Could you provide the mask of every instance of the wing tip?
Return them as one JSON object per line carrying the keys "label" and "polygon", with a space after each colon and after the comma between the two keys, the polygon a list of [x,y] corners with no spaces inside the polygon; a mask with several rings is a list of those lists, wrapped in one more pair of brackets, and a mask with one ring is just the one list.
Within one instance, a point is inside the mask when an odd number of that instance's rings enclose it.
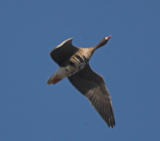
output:
{"label": "wing tip", "polygon": [[111,107],[111,111],[106,113],[101,114],[101,115],[103,119],[107,124],[109,128],[113,128],[115,125],[116,124],[115,121],[113,110]]}
{"label": "wing tip", "polygon": [[109,127],[112,128],[115,126],[115,120],[113,110],[112,108],[110,115],[110,116],[106,121]]}
{"label": "wing tip", "polygon": [[109,127],[110,128],[114,128],[115,126],[115,120],[113,118],[113,120],[108,123],[107,121],[107,123]]}

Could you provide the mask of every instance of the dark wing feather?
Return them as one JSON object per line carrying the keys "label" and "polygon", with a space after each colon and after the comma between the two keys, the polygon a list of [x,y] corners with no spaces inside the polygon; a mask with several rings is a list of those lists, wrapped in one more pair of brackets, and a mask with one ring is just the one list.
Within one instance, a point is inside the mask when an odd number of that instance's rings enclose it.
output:
{"label": "dark wing feather", "polygon": [[64,41],[60,44],[53,50],[50,52],[50,55],[51,57],[58,65],[63,66],[64,66],[66,61],[79,49],[75,47],[72,45],[72,38],[70,38]]}
{"label": "dark wing feather", "polygon": [[70,82],[83,94],[90,100],[92,104],[95,108],[97,111],[108,125],[109,127],[113,127],[115,124],[114,116],[111,99],[107,90],[105,86],[105,83],[102,77],[96,73],[92,71],[88,64],[83,70],[82,70],[74,75],[70,77],[69,78]]}

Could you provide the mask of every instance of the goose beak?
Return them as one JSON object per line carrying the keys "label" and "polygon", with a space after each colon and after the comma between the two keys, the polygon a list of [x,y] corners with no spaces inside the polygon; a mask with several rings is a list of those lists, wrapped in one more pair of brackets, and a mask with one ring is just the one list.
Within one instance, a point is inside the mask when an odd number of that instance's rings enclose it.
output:
{"label": "goose beak", "polygon": [[107,41],[113,37],[110,35],[108,36],[106,36],[105,39]]}

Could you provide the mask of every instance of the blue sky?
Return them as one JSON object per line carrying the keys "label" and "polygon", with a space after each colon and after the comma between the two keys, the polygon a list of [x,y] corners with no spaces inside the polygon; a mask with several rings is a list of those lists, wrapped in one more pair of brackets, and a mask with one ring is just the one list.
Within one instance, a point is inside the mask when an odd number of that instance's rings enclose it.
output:
{"label": "blue sky", "polygon": [[[0,16],[1,20],[0,24],[1,30],[0,36],[1,52],[1,83],[0,106],[0,141],[7,141],[78,141],[87,140],[98,141],[96,140],[104,141],[108,140],[113,141],[117,140],[124,141],[144,141],[159,140],[160,122],[160,109],[160,91],[159,87],[160,77],[160,46],[159,42],[160,28],[159,8],[160,2],[157,0],[120,0],[122,1],[114,0],[40,0],[2,0],[0,3]],[[80,94],[66,79],[56,85],[49,86],[45,83],[49,76],[55,72],[58,67],[51,59],[49,55],[49,51],[66,38],[73,37],[73,44],[77,46],[88,47],[94,45],[106,35],[112,35],[112,38],[107,45],[97,51],[92,58],[90,62],[92,68],[103,76],[109,89],[111,95],[115,113],[116,125],[113,129],[108,128],[104,122],[91,106],[87,99]]]}

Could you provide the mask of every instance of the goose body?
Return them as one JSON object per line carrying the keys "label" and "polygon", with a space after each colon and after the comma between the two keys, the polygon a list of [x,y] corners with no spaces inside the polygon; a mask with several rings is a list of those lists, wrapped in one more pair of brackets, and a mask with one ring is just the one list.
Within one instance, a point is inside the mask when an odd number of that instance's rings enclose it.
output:
{"label": "goose body", "polygon": [[78,89],[82,94],[88,98],[94,107],[108,125],[109,127],[113,127],[115,124],[114,116],[111,99],[105,85],[104,79],[98,74],[93,71],[92,70],[89,65],[89,61],[94,52],[94,51],[108,42],[111,37],[112,36],[107,36],[98,43],[97,45],[90,48],[78,48],[72,45],[72,38],[70,38],[64,41],[60,44],[53,50],[50,53],[52,59],[60,66],[56,73],[49,78],[48,80],[48,84],[55,84],[66,77],[67,77],[74,87]]}

